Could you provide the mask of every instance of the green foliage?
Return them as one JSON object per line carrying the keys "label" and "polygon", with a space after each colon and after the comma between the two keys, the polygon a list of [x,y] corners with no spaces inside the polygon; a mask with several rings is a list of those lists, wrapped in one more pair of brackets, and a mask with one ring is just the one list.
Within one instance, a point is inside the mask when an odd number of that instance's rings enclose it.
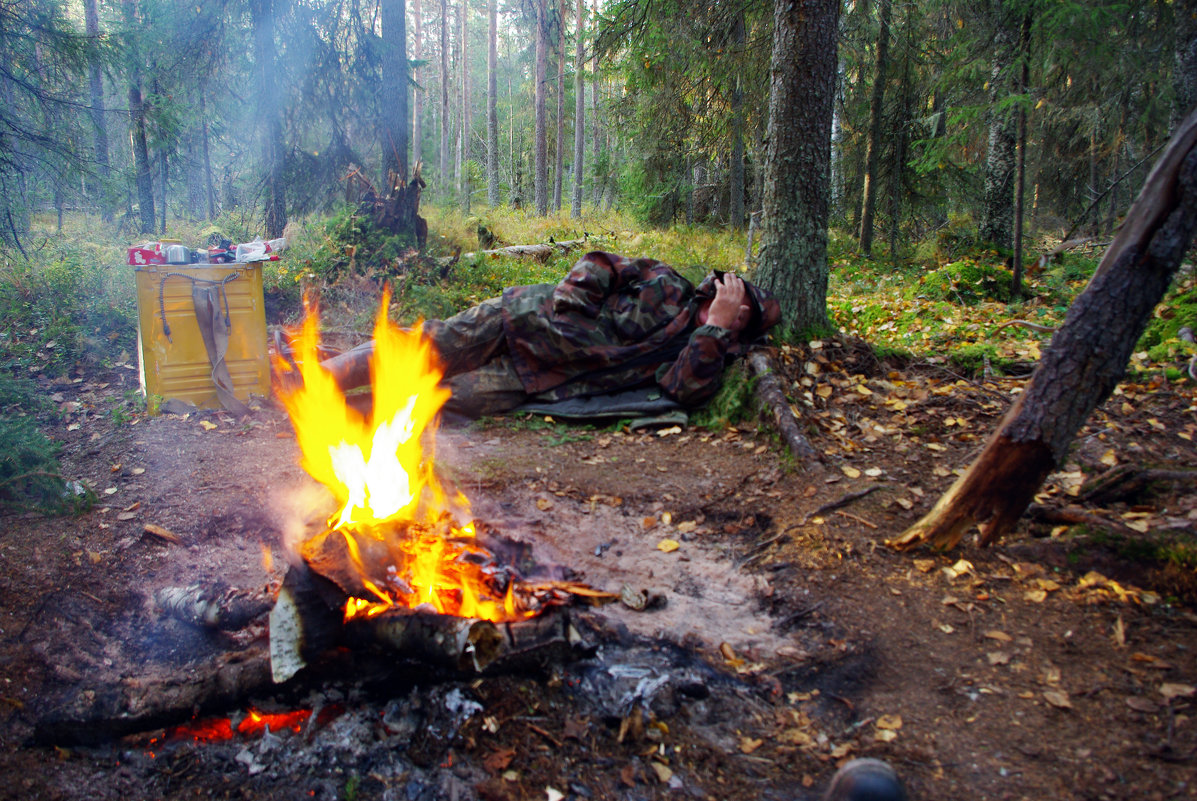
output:
{"label": "green foliage", "polygon": [[980,262],[970,257],[965,257],[927,274],[921,282],[921,294],[930,299],[958,303],[962,305],[973,305],[983,300],[1005,301],[1009,299],[1012,285],[1012,276],[1003,266],[992,263]]}
{"label": "green foliage", "polygon": [[757,412],[754,390],[757,378],[750,376],[742,362],[737,362],[725,371],[723,384],[718,392],[710,402],[691,414],[691,423],[696,426],[713,430],[717,430],[755,418]]}
{"label": "green foliage", "polygon": [[123,349],[132,352],[136,343],[136,304],[132,289],[132,278],[126,268],[112,267],[114,257],[111,250],[77,244],[66,238],[47,240],[42,248],[30,251],[30,261],[10,250],[0,251],[0,312],[7,329],[0,343],[0,362],[28,370],[43,371],[49,375],[60,375],[79,361],[101,361]]}
{"label": "green foliage", "polygon": [[38,511],[49,514],[78,513],[88,510],[95,500],[95,493],[77,482],[67,482],[60,473],[56,458],[57,448],[38,429],[30,417],[11,417],[0,413],[0,505],[12,508]]}

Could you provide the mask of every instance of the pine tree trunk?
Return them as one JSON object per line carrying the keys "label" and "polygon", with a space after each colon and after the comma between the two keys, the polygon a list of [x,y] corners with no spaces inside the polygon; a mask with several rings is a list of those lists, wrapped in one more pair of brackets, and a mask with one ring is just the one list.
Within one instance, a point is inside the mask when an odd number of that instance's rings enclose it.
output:
{"label": "pine tree trunk", "polygon": [[757,280],[778,297],[785,325],[796,332],[828,328],[826,300],[828,279],[827,249],[830,137],[837,59],[839,0],[775,0],[767,142],[762,202],[764,226]]}
{"label": "pine tree trunk", "polygon": [[1176,38],[1173,75],[1175,97],[1172,113],[1173,128],[1197,105],[1197,0],[1175,0],[1172,7],[1175,18]]}
{"label": "pine tree trunk", "polygon": [[488,0],[488,80],[487,103],[487,201],[489,206],[493,208],[500,204],[500,186],[498,156],[497,87],[497,0]]}
{"label": "pine tree trunk", "polygon": [[268,238],[280,237],[287,222],[285,199],[283,130],[281,115],[280,96],[275,65],[275,21],[281,2],[276,6],[274,0],[250,0],[250,7],[254,40],[254,55],[256,62],[257,92],[259,103],[258,117],[263,126],[262,137],[263,161],[266,172],[265,186],[266,196],[264,227]]}
{"label": "pine tree trunk", "polygon": [[421,0],[412,0],[412,10],[414,23],[412,61],[412,107],[412,161],[413,169],[423,162],[423,120],[425,91],[421,83],[420,69],[419,65],[423,59],[423,25]]}
{"label": "pine tree trunk", "polygon": [[564,0],[558,5],[559,32],[557,70],[557,84],[556,95],[557,103],[556,126],[556,158],[554,176],[553,207],[555,213],[560,213],[562,202],[564,159],[564,92],[565,88],[564,73],[565,51],[566,42],[565,33],[565,27]]}
{"label": "pine tree trunk", "polygon": [[199,107],[201,118],[201,133],[204,185],[205,183],[208,220],[213,221],[216,217],[215,181],[211,163],[208,119],[206,111],[205,95],[202,88],[199,99]]}
{"label": "pine tree trunk", "polygon": [[535,114],[534,149],[535,159],[533,188],[535,212],[540,216],[546,216],[548,209],[546,118],[546,110],[547,34],[547,0],[534,0],[536,17],[535,62]]}
{"label": "pine tree trunk", "polygon": [[[743,228],[745,223],[744,204],[744,95],[741,80],[741,76],[738,74],[732,77],[733,83],[730,99],[730,108],[732,145],[730,158],[729,193],[728,216],[731,227],[736,230]],[[742,57],[745,38],[745,24],[744,13],[740,10],[733,24],[732,37],[733,48],[737,57]]]}
{"label": "pine tree trunk", "polygon": [[[110,165],[107,122],[104,103],[101,65],[98,55],[93,53],[89,58],[88,67],[90,98],[91,105],[90,112],[94,130],[94,151],[100,183],[96,190],[99,196],[100,211],[104,222],[112,222],[114,215],[109,198],[110,188],[109,184],[111,171]],[[85,0],[85,31],[88,38],[98,43],[100,37],[97,0]]]}
{"label": "pine tree trunk", "polygon": [[461,131],[460,138],[461,146],[459,160],[459,184],[461,188],[461,203],[463,211],[468,215],[470,208],[472,189],[468,164],[470,160],[471,138],[470,94],[468,56],[468,3],[463,1],[460,8],[461,20],[460,31],[461,41],[459,50],[460,54],[461,88]]}
{"label": "pine tree trunk", "polygon": [[449,35],[447,0],[440,0],[440,87],[441,91],[439,160],[438,167],[438,178],[442,187],[447,187],[449,183],[449,71],[448,67]]}
{"label": "pine tree trunk", "polygon": [[1062,462],[1075,435],[1097,406],[1107,398],[1123,376],[1127,362],[1153,311],[1169,286],[1197,226],[1197,112],[1185,120],[1145,183],[1143,190],[1085,290],[1076,299],[1027,386],[987,442],[981,453],[927,515],[889,544],[902,550],[922,544],[941,550],[952,549],[975,522],[979,526],[981,546],[994,542],[1013,528],[1047,475]]}
{"label": "pine tree trunk", "polygon": [[[1017,151],[1013,243],[1013,272],[1011,292],[1011,300],[1018,300],[1022,294],[1023,268],[1023,228],[1025,189],[1025,157],[1027,142],[1027,112],[1025,106],[1020,106],[1017,115]],[[1029,90],[1029,72],[1031,17],[1028,13],[1024,18],[1020,34],[1019,50],[1020,62],[1018,93],[1023,94]]]}
{"label": "pine tree trunk", "polygon": [[[154,231],[155,218],[151,165],[149,157],[145,121],[145,111],[141,85],[141,58],[135,46],[130,45],[127,52],[128,76],[129,84],[128,91],[129,111],[132,130],[131,134],[133,157],[139,207],[140,233],[150,234]],[[126,25],[134,29],[138,24],[138,11],[137,0],[122,0],[122,8]]]}
{"label": "pine tree trunk", "polygon": [[865,166],[862,195],[862,209],[858,239],[860,253],[867,257],[871,257],[878,178],[877,173],[881,141],[885,77],[888,66],[888,43],[892,4],[891,0],[880,0],[879,12],[880,22],[876,54],[874,81],[871,94],[868,138],[866,147]]}
{"label": "pine tree trunk", "polygon": [[1002,248],[1010,248],[1013,211],[1013,190],[1015,167],[1016,120],[1012,110],[996,108],[1008,93],[1010,75],[1014,60],[1015,36],[1011,21],[1003,11],[1001,2],[995,0],[993,14],[995,28],[989,93],[990,107],[988,126],[988,145],[984,184],[984,200],[979,235],[980,239]]}
{"label": "pine tree trunk", "polygon": [[383,180],[388,192],[406,183],[408,175],[408,141],[410,121],[408,109],[408,71],[406,19],[406,0],[381,0],[382,41],[382,92],[381,147],[383,158]]}
{"label": "pine tree trunk", "polygon": [[[603,195],[601,146],[602,142],[602,124],[599,114],[599,57],[597,52],[592,61],[592,82],[591,103],[592,147],[591,152],[594,165],[592,190],[593,202],[596,212],[599,208]],[[598,9],[598,0],[595,0],[594,13],[597,21]]]}
{"label": "pine tree trunk", "polygon": [[574,178],[571,206],[571,217],[576,219],[581,217],[584,176],[585,113],[585,83],[584,79],[585,55],[584,24],[585,0],[577,0],[575,62],[575,125],[573,170]]}

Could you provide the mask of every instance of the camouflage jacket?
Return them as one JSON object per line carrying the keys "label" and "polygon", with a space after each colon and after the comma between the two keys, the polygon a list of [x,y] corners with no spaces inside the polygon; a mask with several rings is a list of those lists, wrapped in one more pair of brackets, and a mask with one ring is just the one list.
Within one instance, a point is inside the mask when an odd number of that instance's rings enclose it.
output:
{"label": "camouflage jacket", "polygon": [[554,400],[609,392],[657,383],[666,394],[685,405],[698,405],[710,399],[721,385],[725,361],[737,338],[729,330],[711,325],[697,325],[696,314],[703,299],[714,296],[713,276],[697,288],[667,265],[648,258],[635,259],[593,251],[580,259],[561,283],[512,287],[503,293],[504,331],[513,364],[526,391],[542,399]]}

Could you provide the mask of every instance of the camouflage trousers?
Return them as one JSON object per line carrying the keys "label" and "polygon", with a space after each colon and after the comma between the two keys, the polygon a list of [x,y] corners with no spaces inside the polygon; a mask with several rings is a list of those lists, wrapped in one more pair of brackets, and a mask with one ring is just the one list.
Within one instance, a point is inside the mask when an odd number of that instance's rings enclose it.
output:
{"label": "camouflage trousers", "polygon": [[444,408],[448,412],[472,418],[503,413],[516,407],[529,398],[510,359],[503,329],[501,298],[492,298],[443,321],[431,320],[425,322],[424,331],[438,353],[445,373],[441,384],[453,393]]}

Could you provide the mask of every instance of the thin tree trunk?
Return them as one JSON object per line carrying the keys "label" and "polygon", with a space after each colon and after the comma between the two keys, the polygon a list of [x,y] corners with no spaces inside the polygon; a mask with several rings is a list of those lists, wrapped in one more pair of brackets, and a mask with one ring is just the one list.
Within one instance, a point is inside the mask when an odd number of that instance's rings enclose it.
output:
{"label": "thin tree trunk", "polygon": [[1006,249],[1011,246],[1013,210],[1013,189],[1015,166],[1016,121],[1013,112],[1008,109],[998,109],[998,105],[1007,96],[1011,69],[1013,65],[1016,34],[1000,0],[991,0],[991,12],[995,29],[989,96],[990,101],[989,134],[985,173],[983,217],[979,228],[980,239]]}
{"label": "thin tree trunk", "polygon": [[439,177],[442,187],[447,187],[450,181],[449,170],[449,71],[448,66],[449,32],[447,4],[447,0],[440,0],[440,84],[441,94],[439,163],[438,167]]}
{"label": "thin tree trunk", "polygon": [[[594,164],[593,173],[592,196],[595,209],[599,209],[603,195],[602,162],[601,146],[602,142],[602,123],[599,113],[599,90],[600,86],[599,65],[599,56],[597,51],[592,61],[591,117],[592,123],[592,160]],[[598,0],[594,0],[594,14],[597,26],[598,12]]]}
{"label": "thin tree trunk", "polygon": [[571,217],[576,219],[581,217],[582,207],[584,175],[585,115],[585,51],[584,30],[585,0],[577,0],[575,62],[575,116],[574,157],[573,162],[574,182],[571,206]]}
{"label": "thin tree trunk", "polygon": [[[128,91],[129,111],[132,129],[132,149],[139,207],[140,233],[152,234],[156,220],[152,182],[152,175],[149,157],[145,121],[145,110],[141,87],[140,54],[135,46],[130,45],[127,52],[128,76],[129,84]],[[126,25],[132,28],[137,27],[139,14],[136,0],[121,0]]]}
{"label": "thin tree trunk", "polygon": [[407,55],[406,0],[382,0],[381,7],[382,37],[382,135],[380,145],[383,152],[383,177],[388,194],[397,188],[406,186],[408,174],[408,142],[410,122],[408,107],[408,60]]}
{"label": "thin tree trunk", "polygon": [[831,123],[836,79],[839,0],[775,0],[773,45],[771,59],[767,142],[762,200],[764,225],[757,279],[777,296],[786,326],[795,331],[826,330],[829,325],[826,302],[828,281],[827,238]]}
{"label": "thin tree trunk", "polygon": [[869,120],[869,131],[866,150],[862,197],[862,209],[859,232],[859,250],[865,257],[871,257],[877,189],[877,173],[881,141],[885,78],[888,67],[888,43],[892,4],[891,0],[880,0],[879,12],[880,22],[876,53],[874,81],[871,94]]}
{"label": "thin tree trunk", "polygon": [[277,10],[273,0],[250,0],[250,7],[254,36],[254,53],[256,61],[257,91],[259,102],[258,116],[263,127],[262,134],[263,159],[267,174],[265,182],[266,200],[264,227],[269,238],[280,237],[287,222],[285,199],[283,132],[279,99],[281,94],[278,88],[274,59],[275,47],[275,14]]}
{"label": "thin tree trunk", "polygon": [[201,87],[199,98],[199,108],[201,119],[201,135],[203,166],[203,175],[207,207],[207,219],[212,222],[216,217],[216,206],[214,180],[210,155],[209,126],[206,111],[205,93]]}
{"label": "thin tree trunk", "polygon": [[1169,286],[1197,225],[1197,112],[1185,119],[1151,174],[1127,218],[1084,291],[1077,298],[1030,381],[974,461],[924,518],[888,544],[903,550],[923,543],[939,550],[954,548],[974,523],[979,526],[981,546],[994,542],[1014,527],[1045,478],[1064,458],[1077,431],[1116,387],[1153,310]]}
{"label": "thin tree trunk", "polygon": [[412,167],[423,162],[422,144],[423,140],[423,120],[425,91],[420,82],[421,78],[419,65],[423,58],[423,33],[422,0],[412,0],[412,9],[414,24],[412,62],[412,103],[413,107],[412,120]]}
{"label": "thin tree trunk", "polygon": [[1197,104],[1197,0],[1176,0],[1173,4],[1173,12],[1175,19],[1176,35],[1173,76],[1175,98],[1172,111],[1172,119],[1173,129]]}
{"label": "thin tree trunk", "polygon": [[492,209],[500,204],[500,187],[498,155],[497,86],[497,0],[488,0],[488,79],[487,102],[487,202]]}
{"label": "thin tree trunk", "polygon": [[558,6],[559,36],[558,44],[557,75],[556,154],[553,197],[553,206],[555,213],[560,213],[562,202],[564,159],[564,92],[565,88],[564,71],[566,38],[565,33],[565,6],[562,0]]}
{"label": "thin tree trunk", "polygon": [[[1018,111],[1017,150],[1013,246],[1013,273],[1011,293],[1011,300],[1018,300],[1022,294],[1023,266],[1023,217],[1025,189],[1025,159],[1027,140],[1027,113],[1025,104],[1021,104]],[[1020,36],[1019,54],[1021,63],[1020,67],[1018,93],[1025,94],[1029,88],[1029,72],[1031,17],[1028,13],[1024,18]]]}
{"label": "thin tree trunk", "polygon": [[461,188],[461,204],[465,213],[469,214],[472,188],[470,181],[469,168],[471,141],[470,91],[469,82],[468,47],[468,2],[462,0],[460,13],[461,17],[460,33],[461,41],[459,49],[461,78],[461,118],[459,184]]}
{"label": "thin tree trunk", "polygon": [[535,55],[535,112],[534,152],[535,156],[534,179],[534,203],[536,215],[546,216],[548,209],[546,121],[546,103],[545,90],[547,63],[547,0],[535,0],[536,26]]}
{"label": "thin tree trunk", "polygon": [[[94,130],[94,153],[100,182],[97,188],[101,215],[104,222],[111,222],[114,216],[112,207],[109,199],[111,170],[110,165],[107,122],[104,103],[101,65],[98,55],[93,53],[89,58],[88,66],[90,99],[90,113]],[[100,38],[97,0],[85,0],[85,33],[97,46]]]}
{"label": "thin tree trunk", "polygon": [[[744,214],[745,150],[744,145],[744,95],[741,76],[738,72],[732,77],[733,85],[730,98],[730,107],[732,144],[730,157],[729,194],[729,221],[732,229],[742,229],[745,223]],[[736,58],[742,58],[745,39],[745,24],[744,13],[741,9],[733,23],[732,44]]]}
{"label": "thin tree trunk", "polygon": [[904,169],[906,161],[907,135],[910,123],[910,58],[904,60],[902,79],[899,93],[898,114],[895,128],[894,153],[890,177],[890,199],[888,235],[891,262],[897,263],[899,251],[900,228],[902,216],[902,204],[904,192]]}

